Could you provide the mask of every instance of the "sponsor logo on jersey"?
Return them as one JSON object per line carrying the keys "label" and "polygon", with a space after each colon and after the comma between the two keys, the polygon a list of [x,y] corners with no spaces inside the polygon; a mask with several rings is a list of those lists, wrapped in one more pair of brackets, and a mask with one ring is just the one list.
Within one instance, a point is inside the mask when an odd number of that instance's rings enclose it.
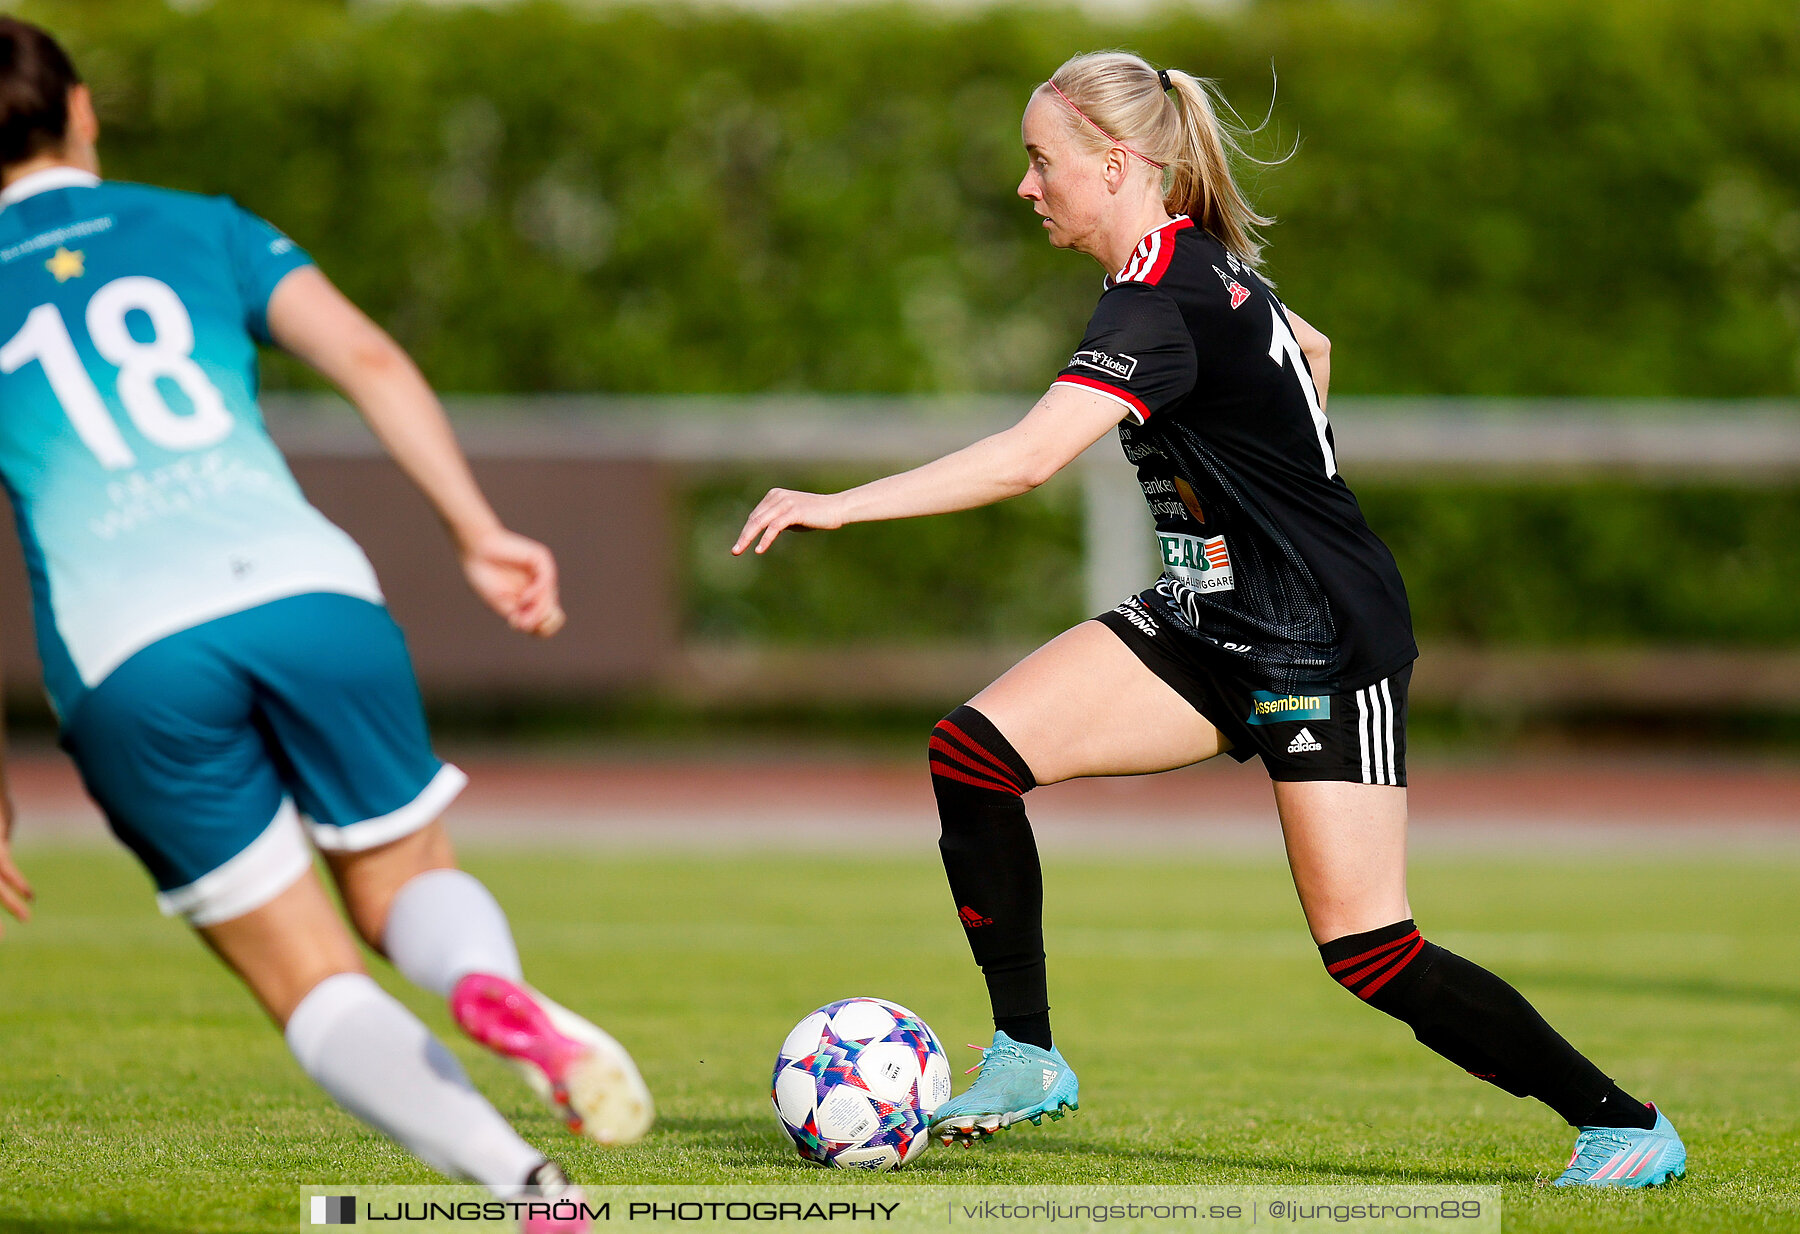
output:
{"label": "sponsor logo on jersey", "polygon": [[[1249,290],[1236,280],[1216,266],[1213,266],[1214,271],[1222,280],[1229,292],[1231,307],[1235,311],[1251,296]],[[1233,261],[1234,269],[1237,264]]]}
{"label": "sponsor logo on jersey", "polygon": [[1287,747],[1287,753],[1294,754],[1317,752],[1322,751],[1322,744],[1311,734],[1309,729],[1303,727]]}
{"label": "sponsor logo on jersey", "polygon": [[1189,514],[1188,508],[1178,499],[1177,482],[1169,478],[1152,476],[1146,477],[1140,476],[1140,485],[1153,517],[1158,525],[1169,523],[1180,524]]}
{"label": "sponsor logo on jersey", "polygon": [[1129,420],[1121,421],[1119,432],[1126,460],[1135,465],[1150,457],[1166,457],[1165,451],[1153,441],[1139,441],[1133,425]]}
{"label": "sponsor logo on jersey", "polygon": [[52,246],[60,246],[66,241],[73,240],[110,230],[115,224],[111,215],[66,225],[35,235],[20,243],[0,250],[0,263],[9,263],[19,258]]}
{"label": "sponsor logo on jersey", "polygon": [[1176,476],[1174,480],[1175,489],[1188,513],[1199,523],[1204,525],[1206,521],[1205,515],[1196,493],[1186,480]]}
{"label": "sponsor logo on jersey", "polygon": [[1097,350],[1091,349],[1079,351],[1072,357],[1071,364],[1091,368],[1105,373],[1122,381],[1131,380],[1138,362],[1135,357],[1124,355],[1114,355]]}
{"label": "sponsor logo on jersey", "polygon": [[1315,696],[1305,695],[1280,695],[1265,691],[1252,691],[1252,711],[1246,723],[1260,725],[1293,721],[1329,719],[1331,714],[1330,699],[1328,695]]}
{"label": "sponsor logo on jersey", "polygon": [[1205,538],[1178,533],[1158,531],[1157,536],[1166,574],[1201,592],[1229,590],[1234,588],[1233,567],[1223,535]]}
{"label": "sponsor logo on jersey", "polygon": [[1122,616],[1142,633],[1149,637],[1157,637],[1159,629],[1154,619],[1138,598],[1134,596],[1117,606],[1113,611]]}

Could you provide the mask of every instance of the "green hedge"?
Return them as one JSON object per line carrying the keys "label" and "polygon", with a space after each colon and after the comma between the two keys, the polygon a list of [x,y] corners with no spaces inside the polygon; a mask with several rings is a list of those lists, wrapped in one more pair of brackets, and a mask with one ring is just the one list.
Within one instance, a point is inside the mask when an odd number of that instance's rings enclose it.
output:
{"label": "green hedge", "polygon": [[1300,142],[1295,158],[1253,176],[1261,202],[1284,220],[1273,232],[1272,268],[1289,300],[1336,339],[1334,381],[1345,392],[1454,394],[1786,395],[1800,386],[1800,26],[1791,0],[1465,0],[1255,3],[1236,11],[1103,18],[1062,10],[802,9],[770,17],[676,8],[417,8],[302,0],[166,5],[156,0],[21,5],[66,36],[99,94],[113,173],[235,196],[284,225],[417,353],[432,378],[451,391],[1036,390],[1062,361],[1095,298],[1097,272],[1082,258],[1051,251],[1012,189],[1022,168],[1016,121],[1027,92],[1070,52],[1117,44],[1220,79],[1246,116],[1260,118],[1279,72],[1273,121],[1255,147],[1268,156]]}
{"label": "green hedge", "polygon": [[[1395,551],[1408,587],[1419,637],[1485,643],[1560,645],[1653,643],[1767,646],[1793,641],[1793,600],[1800,592],[1800,492],[1692,486],[1653,488],[1607,483],[1534,486],[1446,483],[1359,485],[1359,497],[1370,522]],[[747,512],[776,476],[715,477],[689,494],[689,629],[708,637],[780,642],[962,639],[1036,643],[1083,619],[1078,488],[1061,480],[1024,499],[976,512],[785,539],[762,561],[731,559],[725,552]],[[863,477],[824,473],[781,476],[780,483],[836,487]]]}
{"label": "green hedge", "polygon": [[734,558],[727,553],[754,503],[775,483],[830,491],[870,478],[869,474],[839,471],[801,474],[714,475],[687,493],[687,627],[690,633],[713,639],[796,643],[957,640],[1019,643],[1039,641],[1090,615],[1083,611],[1080,487],[1059,482],[997,506],[934,518],[853,525],[827,534],[785,534],[765,556]]}
{"label": "green hedge", "polygon": [[[1794,395],[1800,388],[1800,30],[1792,0],[1452,0],[1255,3],[1234,11],[1103,18],[1060,10],[802,9],[772,17],[673,8],[432,8],[274,0],[171,6],[152,0],[21,5],[67,38],[100,98],[110,173],[234,196],[288,229],[452,391],[1036,391],[1060,364],[1094,302],[1098,270],[1047,245],[1012,189],[1022,168],[1016,120],[1029,90],[1072,51],[1119,44],[1218,79],[1248,117],[1261,118],[1275,68],[1280,92],[1257,151],[1295,157],[1251,176],[1262,204],[1277,214],[1271,268],[1289,302],[1332,335],[1338,392],[1543,395]],[[1782,490],[1359,486],[1372,521],[1402,559],[1423,635],[1507,641],[1787,641],[1800,577],[1800,498]],[[693,498],[692,627],[708,636],[786,638],[1040,638],[1081,616],[1077,506],[1058,491],[981,513],[796,539],[758,569],[718,559],[718,546],[767,481],[787,475],[710,480]],[[272,382],[305,380],[278,361]]]}

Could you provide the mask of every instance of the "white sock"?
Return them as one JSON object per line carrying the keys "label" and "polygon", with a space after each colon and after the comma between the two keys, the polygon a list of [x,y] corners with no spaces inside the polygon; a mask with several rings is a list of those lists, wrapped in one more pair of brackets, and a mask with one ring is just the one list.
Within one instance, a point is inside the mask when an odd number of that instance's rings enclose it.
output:
{"label": "white sock", "polygon": [[384,952],[397,969],[414,983],[447,999],[459,980],[472,973],[488,973],[519,981],[523,977],[516,947],[504,911],[483,884],[462,870],[442,869],[425,872],[407,881],[394,896],[383,937]]}
{"label": "white sock", "polygon": [[530,1171],[546,1159],[526,1142],[472,1086],[459,1063],[418,1018],[364,974],[340,973],[325,979],[304,997],[284,1028],[288,1046],[306,1073],[347,1111],[385,1134],[442,1173],[479,1182],[505,1197],[516,1193]]}

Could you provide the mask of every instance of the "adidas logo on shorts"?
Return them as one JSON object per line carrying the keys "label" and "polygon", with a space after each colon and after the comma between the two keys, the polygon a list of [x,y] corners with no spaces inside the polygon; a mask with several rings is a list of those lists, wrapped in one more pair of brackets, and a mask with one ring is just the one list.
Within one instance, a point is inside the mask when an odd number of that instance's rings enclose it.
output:
{"label": "adidas logo on shorts", "polygon": [[1287,753],[1294,754],[1322,751],[1322,745],[1311,733],[1309,728],[1303,727],[1295,736],[1287,747]]}

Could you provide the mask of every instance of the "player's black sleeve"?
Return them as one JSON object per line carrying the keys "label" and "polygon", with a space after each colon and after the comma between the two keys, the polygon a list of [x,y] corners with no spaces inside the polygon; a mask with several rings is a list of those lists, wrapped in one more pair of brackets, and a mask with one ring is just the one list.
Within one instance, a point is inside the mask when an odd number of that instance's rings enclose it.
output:
{"label": "player's black sleeve", "polygon": [[1055,381],[1085,388],[1115,400],[1139,424],[1191,392],[1197,380],[1197,359],[1193,339],[1178,306],[1166,292],[1142,282],[1125,282],[1106,290],[1091,318],[1082,344]]}

